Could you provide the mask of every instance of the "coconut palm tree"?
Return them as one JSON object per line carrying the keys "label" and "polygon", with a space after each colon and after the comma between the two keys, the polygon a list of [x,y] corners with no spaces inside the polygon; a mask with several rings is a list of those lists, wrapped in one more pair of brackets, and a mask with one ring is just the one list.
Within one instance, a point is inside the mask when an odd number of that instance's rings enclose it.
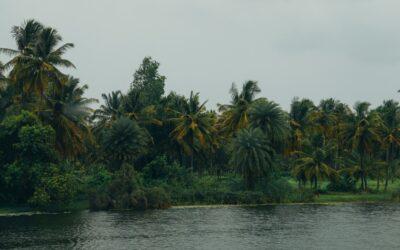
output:
{"label": "coconut palm tree", "polygon": [[377,108],[377,111],[380,115],[382,119],[384,125],[382,131],[382,140],[383,146],[385,150],[386,169],[385,182],[385,191],[387,190],[388,182],[390,177],[390,173],[391,167],[396,166],[394,159],[396,152],[400,143],[400,108],[399,103],[392,100],[387,100],[389,101],[384,101],[383,105]]}
{"label": "coconut palm tree", "polygon": [[57,140],[56,145],[58,150],[65,156],[72,157],[84,152],[84,141],[89,138],[90,140],[90,132],[88,120],[93,110],[88,106],[92,103],[97,102],[97,100],[89,98],[89,99],[83,96],[88,87],[87,85],[79,86],[79,79],[71,77],[69,77],[59,86],[51,85],[45,96],[45,102],[39,113],[41,118],[47,123],[51,125],[55,131]]}
{"label": "coconut palm tree", "polygon": [[231,146],[231,156],[230,163],[235,167],[236,167],[243,177],[245,182],[246,188],[250,189],[254,189],[255,183],[259,178],[267,176],[273,170],[273,163],[274,151],[272,147],[270,146],[267,138],[260,128],[250,128],[248,129],[243,129],[239,130],[235,138],[233,138]]}
{"label": "coconut palm tree", "polygon": [[287,114],[283,111],[279,105],[272,101],[269,101],[265,99],[260,99],[255,101],[249,111],[250,122],[251,128],[260,128],[266,135],[269,141],[275,150],[283,148],[286,139],[288,135],[289,129],[289,122]]}
{"label": "coconut palm tree", "polygon": [[62,42],[62,38],[55,29],[43,26],[39,23],[33,20],[29,20],[19,27],[14,27],[12,32],[17,44],[17,50],[9,49],[1,49],[2,52],[14,56],[5,66],[7,68],[12,68],[9,74],[10,79],[17,84],[18,88],[26,93],[36,92],[42,97],[47,87],[50,83],[60,85],[65,77],[60,71],[58,67],[75,67],[69,60],[62,58],[66,51],[74,46],[71,42],[58,46]]}
{"label": "coconut palm tree", "polygon": [[192,91],[187,103],[182,111],[174,110],[168,110],[173,114],[173,118],[168,120],[174,125],[174,127],[170,135],[181,147],[184,153],[188,156],[190,156],[191,162],[191,168],[193,171],[194,165],[194,159],[195,153],[202,149],[208,147],[207,143],[211,142],[211,136],[214,129],[214,116],[213,116],[206,112],[205,103],[200,104],[198,92],[194,95]]}
{"label": "coconut palm tree", "polygon": [[327,162],[327,156],[328,156],[326,147],[316,148],[310,153],[300,152],[296,152],[299,157],[295,161],[295,166],[293,169],[293,175],[299,180],[304,176],[310,183],[316,191],[318,188],[318,184],[321,180],[332,177],[335,173],[335,170],[329,166],[326,162]]}
{"label": "coconut palm tree", "polygon": [[289,116],[289,122],[291,129],[290,147],[290,151],[301,151],[304,143],[307,138],[308,131],[310,128],[310,121],[309,117],[311,113],[315,108],[315,106],[312,101],[308,99],[304,99],[300,100],[298,98],[294,98],[292,102],[290,111]]}
{"label": "coconut palm tree", "polygon": [[[369,155],[363,156],[354,150],[350,155],[347,155],[345,162],[346,167],[342,168],[339,172],[341,173],[345,173],[354,178],[356,181],[361,180],[361,184],[360,188],[364,190],[365,188],[365,176],[368,177],[373,173],[374,173],[378,180],[377,185],[377,189],[379,189],[379,182],[382,168],[387,164],[383,161],[378,159],[373,155]],[[363,166],[360,165],[361,161],[363,164]]]}
{"label": "coconut palm tree", "polygon": [[255,96],[260,92],[260,90],[256,81],[248,81],[243,84],[241,92],[240,93],[235,84],[232,84],[230,91],[232,99],[230,104],[224,105],[219,105],[219,111],[222,112],[220,121],[219,122],[219,127],[223,133],[227,135],[231,135],[240,129],[248,127],[250,122],[249,115],[249,111],[252,104],[255,100]]}
{"label": "coconut palm tree", "polygon": [[107,94],[102,93],[102,97],[104,104],[101,105],[100,108],[95,110],[92,119],[96,121],[95,128],[96,131],[104,128],[105,127],[109,127],[116,120],[124,115],[123,106],[122,108],[123,100],[123,96],[121,91],[112,91],[111,93]]}
{"label": "coconut palm tree", "polygon": [[368,187],[367,184],[367,174],[365,162],[366,157],[367,157],[373,153],[373,148],[376,143],[381,143],[381,138],[379,134],[383,124],[381,119],[377,112],[369,112],[369,108],[370,104],[365,102],[361,102],[355,104],[355,116],[345,125],[344,134],[343,138],[350,142],[351,149],[355,151],[360,155],[359,160],[359,164],[361,171],[361,185],[363,190],[366,191]]}

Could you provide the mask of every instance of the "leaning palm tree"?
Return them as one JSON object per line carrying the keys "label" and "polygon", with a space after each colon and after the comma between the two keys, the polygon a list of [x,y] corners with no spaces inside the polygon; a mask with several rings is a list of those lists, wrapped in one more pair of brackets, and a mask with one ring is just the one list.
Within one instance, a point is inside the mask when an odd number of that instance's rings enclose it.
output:
{"label": "leaning palm tree", "polygon": [[48,85],[52,83],[59,85],[64,81],[65,76],[60,71],[58,67],[75,67],[69,60],[62,58],[66,51],[74,46],[71,42],[58,46],[62,42],[62,38],[55,29],[44,27],[39,23],[33,20],[30,20],[20,27],[14,27],[13,31],[13,35],[16,41],[18,50],[6,49],[0,51],[15,56],[4,66],[11,69],[9,75],[10,79],[17,85],[19,89],[26,93],[36,92],[42,98]]}
{"label": "leaning palm tree", "polygon": [[231,156],[230,163],[237,168],[244,178],[246,188],[250,189],[254,189],[255,183],[260,177],[264,177],[270,174],[273,168],[273,163],[274,151],[268,142],[267,138],[260,128],[251,128],[249,129],[243,129],[239,130],[231,145]]}
{"label": "leaning palm tree", "polygon": [[198,93],[194,94],[191,92],[189,99],[182,112],[181,111],[170,109],[169,112],[171,112],[174,117],[168,120],[173,124],[174,127],[170,135],[181,147],[183,151],[183,153],[190,157],[191,161],[190,165],[192,170],[194,166],[194,157],[195,153],[202,149],[207,147],[207,143],[211,141],[211,136],[214,129],[214,116],[213,116],[206,112],[205,103],[200,104]]}
{"label": "leaning palm tree", "polygon": [[228,135],[232,135],[233,134],[240,129],[248,127],[250,122],[249,115],[249,111],[252,104],[255,100],[255,96],[260,92],[260,90],[256,81],[248,81],[243,84],[241,93],[233,83],[230,91],[232,98],[231,103],[226,105],[219,105],[219,111],[222,112],[220,121],[219,122],[219,127],[222,132]]}
{"label": "leaning palm tree", "polygon": [[368,187],[367,184],[367,174],[365,160],[368,155],[372,154],[374,145],[377,143],[381,143],[381,139],[380,132],[383,126],[382,120],[377,112],[369,112],[369,108],[370,104],[365,102],[357,103],[354,108],[357,114],[345,125],[343,138],[350,142],[351,149],[355,151],[360,155],[359,160],[359,165],[362,172],[361,181],[362,190],[366,191]]}
{"label": "leaning palm tree", "polygon": [[277,103],[264,99],[260,99],[255,101],[249,111],[250,122],[251,128],[260,128],[266,135],[271,144],[275,150],[283,148],[287,138],[289,130],[289,122],[287,114],[285,113]]}
{"label": "leaning palm tree", "polygon": [[72,77],[67,77],[60,87],[53,85],[49,88],[45,97],[45,102],[39,113],[45,122],[51,125],[55,131],[57,140],[56,145],[58,150],[66,157],[72,157],[84,152],[84,143],[85,139],[90,138],[90,132],[88,120],[93,110],[88,106],[92,103],[97,102],[97,100],[83,97],[84,93],[88,87],[87,85],[79,86],[79,80]]}

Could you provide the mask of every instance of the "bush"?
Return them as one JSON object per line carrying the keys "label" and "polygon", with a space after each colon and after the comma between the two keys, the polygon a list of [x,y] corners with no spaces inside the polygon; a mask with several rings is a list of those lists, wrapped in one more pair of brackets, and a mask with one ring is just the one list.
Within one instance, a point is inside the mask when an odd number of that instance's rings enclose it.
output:
{"label": "bush", "polygon": [[164,189],[157,187],[153,187],[155,188],[151,188],[146,191],[146,195],[148,204],[148,208],[156,209],[160,209],[169,207],[171,206],[171,202],[170,197],[165,191]]}
{"label": "bush", "polygon": [[400,189],[398,189],[393,192],[391,197],[393,201],[398,202],[400,202]]}
{"label": "bush", "polygon": [[165,155],[157,157],[149,163],[143,168],[143,176],[147,183],[152,184],[156,183],[165,182],[170,184],[174,184],[187,185],[191,184],[193,180],[193,177],[188,169],[186,169],[174,162],[175,163],[169,164]]}
{"label": "bush", "polygon": [[356,181],[350,176],[346,174],[343,174],[339,176],[339,178],[331,180],[332,181],[328,184],[327,189],[328,191],[341,192],[355,192],[356,190]]}
{"label": "bush", "polygon": [[290,201],[295,202],[314,202],[315,200],[315,193],[314,191],[310,189],[302,188],[303,189],[298,189],[293,192],[290,197]]}
{"label": "bush", "polygon": [[249,204],[263,204],[268,202],[267,198],[266,197],[262,192],[256,191],[245,191],[240,194],[240,203]]}
{"label": "bush", "polygon": [[286,179],[277,177],[277,179],[273,178],[266,181],[261,185],[261,188],[264,193],[268,199],[269,202],[273,202],[278,203],[289,201],[291,193],[293,193],[293,189],[289,182]]}
{"label": "bush", "polygon": [[138,174],[134,171],[133,167],[128,164],[123,164],[120,170],[116,172],[110,181],[108,179],[108,172],[104,172],[96,177],[91,179],[93,182],[98,184],[89,195],[89,203],[92,210],[123,209],[136,209],[140,210],[149,209],[156,209],[169,207],[171,203],[170,197],[164,189],[160,187],[156,187],[145,189],[138,179]]}
{"label": "bush", "polygon": [[32,197],[27,202],[32,206],[40,209],[49,210],[58,210],[69,205],[75,196],[78,186],[77,178],[72,171],[64,171],[57,165],[51,165],[50,167],[42,177],[39,185],[36,187]]}

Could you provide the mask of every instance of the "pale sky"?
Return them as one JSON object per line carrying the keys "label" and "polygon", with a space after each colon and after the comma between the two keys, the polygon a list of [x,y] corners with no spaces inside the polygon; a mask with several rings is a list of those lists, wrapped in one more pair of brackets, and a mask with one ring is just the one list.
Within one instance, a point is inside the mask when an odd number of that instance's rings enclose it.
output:
{"label": "pale sky", "polygon": [[[352,105],[358,100],[368,101],[376,105],[387,99],[393,98],[399,100],[400,96],[397,92],[400,87],[400,1],[396,0],[188,0],[66,0],[62,1],[48,0],[0,0],[0,47],[16,47],[9,33],[12,26],[21,24],[24,20],[33,18],[58,30],[66,42],[73,42],[76,47],[68,52],[66,57],[73,61],[78,68],[69,72],[90,86],[87,96],[99,98],[101,94],[113,90],[127,90],[135,70],[145,56],[150,56],[161,63],[160,72],[167,76],[166,89],[187,95],[192,90],[200,93],[202,100],[209,100],[209,107],[215,107],[215,103],[225,103],[230,100],[229,89],[232,81],[240,85],[246,80],[257,80],[262,90],[262,95],[277,102],[287,109],[294,96],[307,97],[318,103],[321,98],[334,97]],[[0,56],[3,63],[6,57]]]}

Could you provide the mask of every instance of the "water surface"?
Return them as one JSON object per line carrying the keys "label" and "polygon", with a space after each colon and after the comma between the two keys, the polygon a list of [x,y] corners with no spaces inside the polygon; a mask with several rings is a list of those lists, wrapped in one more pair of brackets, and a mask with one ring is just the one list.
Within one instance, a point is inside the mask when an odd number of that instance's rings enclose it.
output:
{"label": "water surface", "polygon": [[50,214],[14,216],[0,216],[0,248],[17,248],[36,249],[51,248],[84,249],[267,249],[400,249],[400,204],[339,204],[337,205],[283,205],[252,207],[225,206],[219,207],[197,207],[139,212],[83,212],[68,214]]}

